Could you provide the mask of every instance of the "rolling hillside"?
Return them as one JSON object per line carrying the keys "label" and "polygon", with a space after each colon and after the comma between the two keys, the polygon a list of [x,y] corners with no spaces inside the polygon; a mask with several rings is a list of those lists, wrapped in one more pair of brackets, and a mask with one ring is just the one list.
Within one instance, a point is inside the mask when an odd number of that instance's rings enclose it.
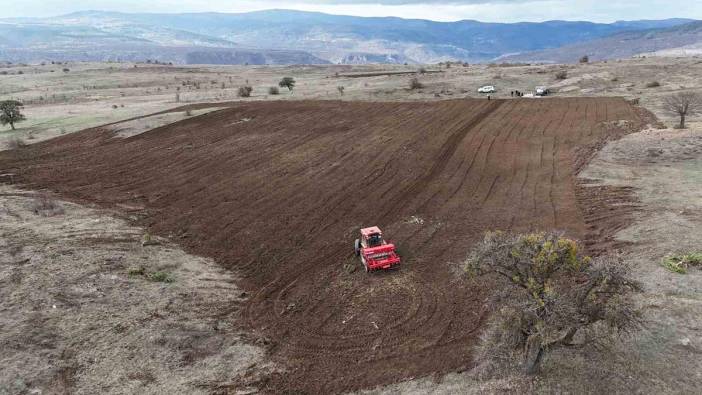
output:
{"label": "rolling hillside", "polygon": [[104,29],[86,25],[70,24],[0,23],[0,61],[7,61],[25,63],[36,63],[44,61],[138,61],[152,60],[180,64],[321,64],[329,63],[304,51],[292,50],[277,50],[242,47],[232,42],[193,33],[158,27],[148,29],[142,26],[122,26],[112,29]]}
{"label": "rolling hillside", "polygon": [[566,63],[576,62],[584,55],[588,55],[591,60],[603,60],[632,57],[638,55],[657,56],[677,56],[694,55],[702,53],[702,21],[697,21],[678,26],[660,29],[650,29],[626,32],[595,40],[564,46],[564,47],[504,57],[503,61]]}
{"label": "rolling hillside", "polygon": [[[679,19],[656,21],[629,21],[604,24],[584,22],[551,21],[540,23],[486,23],[469,20],[450,22],[394,18],[368,18],[286,10],[265,11],[237,14],[207,13],[185,14],[134,14],[94,11],[88,11],[50,18],[28,18],[0,20],[0,47],[3,60],[26,61],[50,55],[61,57],[76,57],[75,48],[85,46],[112,52],[112,58],[130,59],[148,55],[160,60],[187,63],[189,58],[172,54],[183,52],[172,48],[195,48],[191,52],[213,53],[202,48],[225,48],[229,50],[246,51],[259,54],[248,58],[277,62],[310,63],[431,63],[443,61],[489,62],[513,54],[546,50],[599,39],[623,32],[676,26],[690,21]],[[274,59],[264,53],[271,50],[299,51]],[[248,57],[218,55],[220,61],[239,62]],[[74,60],[97,60],[86,55]]]}

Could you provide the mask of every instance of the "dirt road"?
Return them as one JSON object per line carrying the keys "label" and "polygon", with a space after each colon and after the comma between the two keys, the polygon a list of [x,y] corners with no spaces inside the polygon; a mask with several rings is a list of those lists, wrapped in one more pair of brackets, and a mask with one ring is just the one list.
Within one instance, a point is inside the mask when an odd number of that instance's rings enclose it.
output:
{"label": "dirt road", "polygon": [[[639,128],[643,119],[623,100],[574,98],[535,100],[459,100],[428,103],[294,102],[244,103],[121,140],[108,130],[92,129],[12,152],[0,152],[0,172],[17,172],[19,181],[33,188],[47,187],[69,197],[138,212],[152,232],[173,238],[190,251],[213,258],[243,278],[241,286],[254,293],[243,318],[248,329],[264,332],[271,340],[270,355],[289,369],[286,374],[273,376],[264,386],[273,391],[329,393],[366,388],[407,378],[470,368],[472,348],[484,317],[483,305],[491,287],[467,282],[455,273],[454,267],[486,229],[508,229],[518,231],[556,228],[588,241],[592,247],[607,237],[595,219],[628,213],[628,208],[609,211],[608,203],[626,201],[626,192],[576,186],[574,171],[602,141]],[[366,275],[354,259],[352,245],[360,226],[378,225],[399,245],[404,264],[399,271]]]}

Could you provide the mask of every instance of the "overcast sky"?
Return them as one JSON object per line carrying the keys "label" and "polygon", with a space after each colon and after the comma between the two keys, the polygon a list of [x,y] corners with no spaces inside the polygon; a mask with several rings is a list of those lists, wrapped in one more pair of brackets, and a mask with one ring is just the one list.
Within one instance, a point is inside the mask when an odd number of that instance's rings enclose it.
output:
{"label": "overcast sky", "polygon": [[242,12],[275,8],[283,8],[362,16],[392,16],[450,21],[468,19],[497,22],[540,21],[556,19],[610,22],[617,20],[660,19],[679,17],[702,19],[702,0],[420,0],[206,0],[70,0],[22,0],[18,1],[5,1],[0,17],[51,16],[83,10],[104,10],[128,12]]}

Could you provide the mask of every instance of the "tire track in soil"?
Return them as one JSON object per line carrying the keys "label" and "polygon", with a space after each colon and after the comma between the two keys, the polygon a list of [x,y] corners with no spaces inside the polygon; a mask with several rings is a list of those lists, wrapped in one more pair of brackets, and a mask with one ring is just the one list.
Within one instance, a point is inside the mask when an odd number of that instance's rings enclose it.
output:
{"label": "tire track in soil", "polygon": [[[450,190],[452,185],[457,185],[446,197],[440,200],[443,205],[454,197],[453,196],[461,190],[471,169],[472,169],[479,147],[473,155],[461,155],[460,160],[446,179],[447,181],[441,182],[446,186],[443,188],[437,188],[430,198],[426,199],[416,210],[417,214],[427,211],[430,204],[438,199],[440,195],[444,195]],[[479,145],[480,148],[486,136],[484,130],[486,126],[495,126],[490,124],[498,112],[497,108],[481,121],[479,125],[475,125],[466,137],[471,136],[467,142],[464,138],[459,144],[465,147],[471,147],[476,138],[479,136],[483,139]],[[514,110],[515,106],[509,104],[507,113],[502,116],[500,125],[506,124],[509,120],[508,115]],[[461,171],[470,156],[470,161],[466,170],[462,172],[463,174],[458,183],[451,181],[461,173]],[[457,146],[456,150],[463,147]],[[498,130],[502,128],[501,125]]]}
{"label": "tire track in soil", "polygon": [[[428,184],[437,178],[439,174],[443,171],[456,151],[459,144],[466,136],[469,132],[502,106],[505,102],[496,100],[487,102],[489,103],[479,112],[462,125],[446,139],[428,172],[399,194],[408,202],[426,188]],[[406,204],[398,204],[395,200],[389,211],[382,219],[393,216],[406,207]]]}
{"label": "tire track in soil", "polygon": [[[189,251],[211,257],[240,275],[240,285],[252,295],[243,311],[242,329],[270,339],[269,356],[287,369],[263,382],[263,391],[278,393],[338,393],[471,367],[471,352],[484,318],[483,306],[490,284],[479,287],[453,275],[450,263],[462,260],[471,245],[488,229],[536,229],[555,223],[575,237],[586,237],[585,227],[597,232],[598,221],[612,221],[593,209],[582,215],[579,206],[611,202],[604,192],[574,186],[572,165],[575,149],[592,146],[618,132],[600,126],[598,122],[626,119],[639,123],[638,116],[623,99],[580,99],[531,100],[455,100],[426,103],[375,103],[316,101],[246,102],[119,141],[99,127],[27,147],[21,154],[0,151],[0,171],[15,173],[26,186],[50,188],[73,200],[95,202],[108,207],[125,204],[145,206],[141,223],[152,233],[175,238]],[[350,248],[359,226],[378,224],[408,252],[399,271],[367,275],[360,270],[348,274],[343,263],[358,265]],[[405,221],[419,210],[426,222],[422,226]],[[588,235],[588,245],[596,245],[597,237]],[[592,105],[606,109],[592,115]],[[621,210],[624,215],[632,210],[630,205]],[[244,117],[252,120],[231,125]]]}

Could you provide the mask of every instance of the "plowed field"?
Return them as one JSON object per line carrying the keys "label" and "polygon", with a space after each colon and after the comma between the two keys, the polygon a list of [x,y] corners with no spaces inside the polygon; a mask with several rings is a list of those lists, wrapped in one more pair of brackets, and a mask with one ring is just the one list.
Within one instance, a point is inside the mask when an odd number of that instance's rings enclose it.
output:
{"label": "plowed field", "polygon": [[[600,209],[621,197],[575,184],[575,170],[601,142],[626,132],[612,125],[618,120],[636,129],[642,121],[636,111],[622,99],[464,100],[423,103],[303,102],[243,103],[125,139],[113,138],[113,132],[100,129],[87,130],[13,152],[0,153],[0,172],[13,172],[29,187],[48,187],[66,196],[139,212],[153,233],[171,236],[192,251],[209,256],[238,273],[252,296],[242,314],[249,329],[270,338],[271,353],[288,371],[262,384],[273,391],[330,393],[365,388],[410,377],[471,367],[471,350],[484,318],[483,304],[490,285],[475,286],[459,278],[452,263],[460,262],[486,229],[561,229],[592,244],[603,240],[595,220],[608,218],[607,227],[617,228],[611,214],[603,216]],[[401,270],[366,275],[353,256],[353,243],[360,227],[378,225],[398,244],[404,261]],[[348,264],[359,269],[348,273]]]}

